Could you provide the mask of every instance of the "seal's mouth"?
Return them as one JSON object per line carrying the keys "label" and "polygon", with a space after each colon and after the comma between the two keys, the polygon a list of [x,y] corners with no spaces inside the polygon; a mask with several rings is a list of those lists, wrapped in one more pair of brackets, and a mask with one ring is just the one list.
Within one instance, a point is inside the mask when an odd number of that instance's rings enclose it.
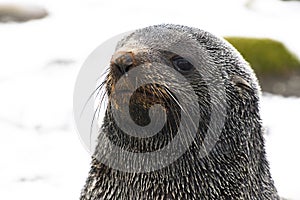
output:
{"label": "seal's mouth", "polygon": [[[175,102],[171,98],[167,90],[164,86],[152,84],[148,84],[138,88],[134,91],[127,89],[122,88],[122,90],[113,90],[111,95],[109,99],[111,103],[115,109],[122,113],[126,113],[129,107],[129,112],[131,117],[135,122],[137,124],[141,126],[145,126],[150,123],[149,112],[151,107],[158,104],[164,109],[166,113],[170,113],[171,107],[173,110]],[[155,114],[157,113],[152,113]],[[125,120],[127,119],[122,119]]]}
{"label": "seal's mouth", "polygon": [[[114,101],[116,97],[118,101],[117,105],[118,103],[129,103],[129,105],[138,104],[143,105],[146,109],[155,104],[159,104],[166,105],[171,102],[171,99],[170,92],[168,92],[167,88],[163,86],[152,84],[147,84],[149,85],[142,86],[135,90],[125,89],[124,88],[117,90],[119,89],[112,90],[112,94],[110,100]],[[126,100],[129,100],[129,102],[126,102]]]}
{"label": "seal's mouth", "polygon": [[133,92],[130,90],[122,89],[124,90],[118,90],[118,95],[123,96],[129,95],[132,96],[136,95],[145,97],[154,98],[159,98],[159,96],[153,92],[145,89],[141,90],[137,90]]}

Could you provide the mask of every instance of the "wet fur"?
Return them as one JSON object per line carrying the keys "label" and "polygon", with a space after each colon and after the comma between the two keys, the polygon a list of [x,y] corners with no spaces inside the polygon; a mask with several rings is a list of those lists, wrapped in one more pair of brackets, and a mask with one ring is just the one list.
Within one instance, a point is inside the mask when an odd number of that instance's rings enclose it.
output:
{"label": "wet fur", "polygon": [[[151,42],[151,38],[147,38],[147,32],[152,31],[161,32],[174,29],[194,39],[195,43],[199,43],[208,54],[207,60],[221,70],[226,90],[227,112],[225,124],[220,137],[213,150],[204,158],[198,157],[199,145],[203,140],[204,134],[207,129],[210,117],[211,99],[207,92],[208,83],[203,82],[200,74],[194,74],[189,79],[191,84],[199,98],[200,112],[201,118],[199,131],[195,140],[186,153],[170,165],[160,170],[146,173],[128,173],[112,169],[100,163],[97,159],[102,156],[98,154],[97,148],[93,156],[90,172],[80,198],[81,200],[118,199],[141,199],[145,200],[162,199],[226,199],[238,200],[242,199],[249,200],[275,200],[279,199],[270,174],[264,146],[263,130],[259,112],[260,90],[257,80],[251,68],[231,45],[207,32],[193,28],[175,25],[158,25],[139,30],[122,40],[116,49],[126,45],[128,41],[135,41],[135,45],[139,46],[140,41],[147,40],[144,45]],[[172,111],[169,117],[173,118],[158,135],[159,139],[140,140],[124,135],[114,122],[110,109],[110,101],[108,106],[100,134],[106,134],[111,141],[127,150],[143,152],[163,147],[172,137],[176,133],[177,123],[180,118],[178,105],[167,94],[160,97],[170,99],[170,103],[166,107]],[[156,54],[145,55],[140,58],[146,58],[143,62],[154,60],[171,66],[162,51]],[[105,83],[108,96],[116,78],[109,73]],[[170,79],[169,84],[176,84],[176,79]]]}

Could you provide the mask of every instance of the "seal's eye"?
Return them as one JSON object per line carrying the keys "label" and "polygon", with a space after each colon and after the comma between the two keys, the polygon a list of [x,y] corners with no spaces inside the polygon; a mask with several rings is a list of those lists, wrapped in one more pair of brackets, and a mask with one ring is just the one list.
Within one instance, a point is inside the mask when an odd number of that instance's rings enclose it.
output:
{"label": "seal's eye", "polygon": [[194,67],[191,63],[184,58],[179,56],[176,56],[171,59],[171,60],[173,64],[174,67],[179,71],[185,73],[190,72]]}

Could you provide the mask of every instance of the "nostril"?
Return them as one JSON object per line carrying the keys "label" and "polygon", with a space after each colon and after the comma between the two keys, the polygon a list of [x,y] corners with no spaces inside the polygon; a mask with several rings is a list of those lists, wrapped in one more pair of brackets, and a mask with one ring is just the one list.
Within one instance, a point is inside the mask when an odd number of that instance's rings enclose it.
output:
{"label": "nostril", "polygon": [[119,54],[114,56],[113,60],[113,64],[117,67],[118,67],[121,72],[124,73],[128,72],[130,68],[134,65],[134,62],[132,53],[126,52],[121,52],[123,53],[119,53]]}

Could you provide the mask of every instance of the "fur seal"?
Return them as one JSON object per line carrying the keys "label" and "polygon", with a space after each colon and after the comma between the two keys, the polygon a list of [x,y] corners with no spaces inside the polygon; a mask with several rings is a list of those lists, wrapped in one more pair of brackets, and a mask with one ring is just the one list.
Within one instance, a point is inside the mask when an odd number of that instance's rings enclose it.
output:
{"label": "fur seal", "polygon": [[[99,134],[98,145],[93,155],[90,173],[81,194],[80,200],[119,199],[141,199],[145,200],[162,199],[191,199],[274,200],[280,199],[271,177],[264,147],[263,130],[259,112],[260,88],[255,75],[248,64],[232,46],[223,40],[205,31],[180,25],[164,24],[147,27],[135,31],[120,41],[112,58],[109,72],[103,85],[108,95],[108,104],[102,127]],[[199,117],[198,129],[192,142],[181,156],[168,165],[158,169],[144,172],[139,171],[129,172],[116,169],[101,162],[102,157],[114,157],[110,154],[103,156],[103,149],[109,152],[101,135],[106,135],[106,139],[125,151],[136,153],[144,153],[158,151],[172,141],[180,128],[179,123],[183,116],[182,107],[177,97],[165,87],[175,85],[179,92],[185,96],[184,103],[190,104],[194,100],[199,107],[198,113]],[[145,66],[143,73],[151,72],[150,78],[159,77],[168,77],[163,84],[147,84],[135,90],[131,95],[129,106],[130,117],[137,125],[146,126],[151,122],[149,108],[156,104],[162,105],[166,120],[164,126],[156,135],[149,137],[138,137],[126,134],[118,125],[112,113],[112,106],[119,107],[128,94],[124,89],[116,94],[116,98],[112,98],[118,81],[132,70],[137,69],[141,65]],[[205,156],[200,156],[200,146],[204,142],[209,130],[214,130],[209,123],[213,112],[213,101],[217,104],[226,99],[225,120],[215,143]],[[196,94],[197,100],[190,98],[191,91],[187,90],[181,83],[177,84],[177,77],[169,74],[169,71],[156,71],[154,63],[162,64],[173,69],[186,78]],[[208,89],[214,86],[214,81],[221,77],[224,88],[224,99],[217,95],[211,95],[214,90]],[[175,44],[175,53],[164,48],[169,44]],[[192,42],[185,47],[177,44],[185,39]],[[134,80],[128,80],[124,87],[134,87]],[[197,52],[191,52],[186,48],[194,45],[198,48]],[[198,61],[206,71],[197,70],[195,65]],[[124,124],[130,123],[128,118],[122,118]],[[189,55],[197,53],[196,61]],[[212,76],[211,81],[207,80],[205,76]],[[143,165],[151,165],[146,160]],[[217,70],[221,74],[216,74],[213,69]],[[151,45],[158,42],[160,45]],[[164,38],[166,31],[168,36]],[[116,99],[120,100],[116,104]]]}

